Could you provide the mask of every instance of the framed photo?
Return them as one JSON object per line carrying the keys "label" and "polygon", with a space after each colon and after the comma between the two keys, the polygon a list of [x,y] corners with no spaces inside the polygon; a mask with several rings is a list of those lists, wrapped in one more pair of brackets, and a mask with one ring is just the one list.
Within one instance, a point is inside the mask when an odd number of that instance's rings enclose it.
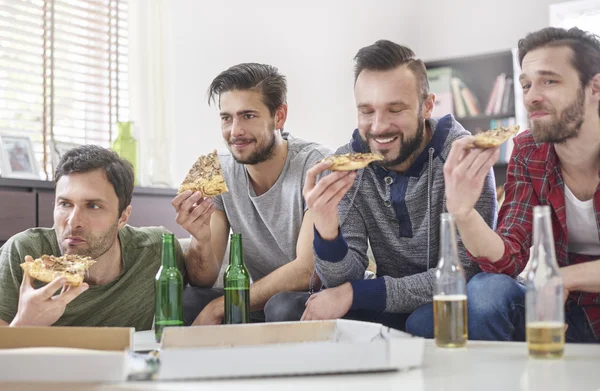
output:
{"label": "framed photo", "polygon": [[38,165],[34,154],[32,142],[29,137],[22,136],[0,135],[0,151],[1,159],[0,164],[2,177],[30,179],[40,179]]}
{"label": "framed photo", "polygon": [[55,170],[60,160],[64,154],[68,151],[72,149],[80,146],[81,144],[58,141],[54,141],[50,143],[52,164],[53,170]]}

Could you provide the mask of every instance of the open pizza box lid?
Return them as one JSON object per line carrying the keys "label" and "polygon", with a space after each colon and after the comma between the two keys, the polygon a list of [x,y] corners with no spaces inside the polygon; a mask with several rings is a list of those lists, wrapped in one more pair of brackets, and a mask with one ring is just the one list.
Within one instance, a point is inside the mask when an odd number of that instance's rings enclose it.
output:
{"label": "open pizza box lid", "polygon": [[391,371],[422,366],[425,340],[378,324],[345,320],[326,321],[269,323],[260,324],[165,328],[163,335],[162,348],[160,352],[160,368],[157,378],[162,380],[246,377],[382,371]]}
{"label": "open pizza box lid", "polygon": [[133,345],[134,328],[82,327],[0,327],[0,383],[5,382],[103,382],[126,381],[128,373],[128,357]]}

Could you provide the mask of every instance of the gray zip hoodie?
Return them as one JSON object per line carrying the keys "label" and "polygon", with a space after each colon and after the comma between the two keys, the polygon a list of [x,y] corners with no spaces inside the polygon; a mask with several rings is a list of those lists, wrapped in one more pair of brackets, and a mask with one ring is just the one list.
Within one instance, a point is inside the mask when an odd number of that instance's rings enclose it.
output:
{"label": "gray zip hoodie", "polygon": [[[379,312],[410,313],[423,304],[432,302],[435,278],[434,274],[438,258],[440,214],[445,211],[445,192],[443,166],[448,156],[453,141],[470,134],[450,114],[437,120],[428,120],[433,133],[431,140],[406,173],[401,175],[374,164],[358,171],[355,182],[339,205],[340,225],[340,235],[332,241],[323,240],[315,230],[314,246],[316,271],[326,287],[335,287],[349,281],[353,288],[353,300],[352,309],[365,309]],[[485,181],[482,194],[475,208],[493,230],[496,224],[497,208],[494,173],[491,169]],[[459,237],[459,256],[468,279],[480,271],[479,267],[469,258]],[[362,279],[368,263],[367,250],[368,240],[370,243],[377,267],[377,278],[368,280]],[[336,154],[355,152],[364,152],[364,146],[356,129],[352,141],[337,150]]]}

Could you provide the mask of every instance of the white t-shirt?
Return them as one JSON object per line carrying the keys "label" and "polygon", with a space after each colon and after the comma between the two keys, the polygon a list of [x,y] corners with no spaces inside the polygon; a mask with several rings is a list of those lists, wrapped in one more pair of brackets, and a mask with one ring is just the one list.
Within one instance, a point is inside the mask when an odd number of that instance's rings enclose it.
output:
{"label": "white t-shirt", "polygon": [[593,200],[582,201],[577,198],[565,184],[565,194],[566,214],[568,234],[568,252],[596,256],[600,255],[600,240],[595,215]]}

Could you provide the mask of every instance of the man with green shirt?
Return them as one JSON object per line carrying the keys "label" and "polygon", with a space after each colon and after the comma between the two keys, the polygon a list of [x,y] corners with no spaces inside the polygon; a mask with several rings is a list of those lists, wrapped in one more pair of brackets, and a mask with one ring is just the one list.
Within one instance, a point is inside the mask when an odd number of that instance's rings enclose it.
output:
{"label": "man with green shirt", "polygon": [[[33,228],[13,236],[0,250],[0,325],[23,326],[109,326],[134,327],[138,330],[150,329],[153,323],[155,303],[154,277],[160,267],[162,234],[168,231],[163,228],[136,228],[126,225],[132,209],[130,204],[134,185],[134,176],[132,166],[112,151],[98,146],[86,145],[68,151],[60,161],[55,173],[56,192],[53,228]],[[23,274],[20,264],[45,255],[76,254],[93,258],[97,261],[89,270],[82,285],[78,287],[66,286],[64,279],[58,278],[48,285]],[[187,279],[197,280],[199,269],[185,263],[181,248],[176,241],[176,256],[178,265],[183,274],[188,271]]]}

